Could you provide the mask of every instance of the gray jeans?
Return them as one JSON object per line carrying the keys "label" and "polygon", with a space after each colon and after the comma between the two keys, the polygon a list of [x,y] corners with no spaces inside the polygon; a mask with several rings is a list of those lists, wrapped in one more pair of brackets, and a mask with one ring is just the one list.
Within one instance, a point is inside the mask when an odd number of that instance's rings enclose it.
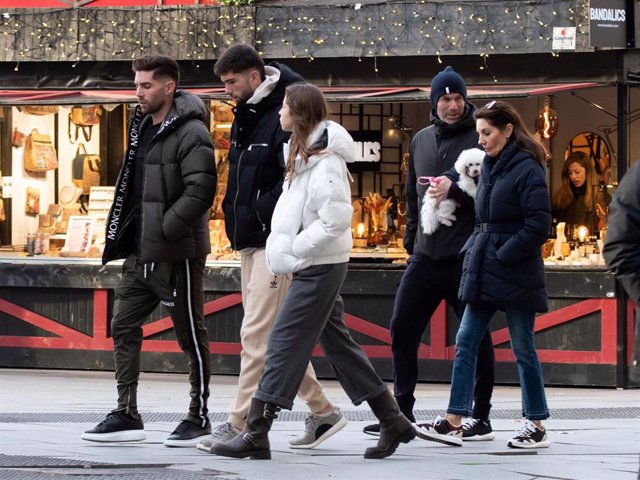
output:
{"label": "gray jeans", "polygon": [[361,348],[352,338],[344,321],[344,306],[339,291],[346,276],[347,263],[312,266],[294,274],[282,308],[275,321],[268,343],[265,369],[260,381],[255,397],[263,401],[290,410],[315,346],[319,342],[341,385],[355,406],[380,395],[388,388],[377,374]]}

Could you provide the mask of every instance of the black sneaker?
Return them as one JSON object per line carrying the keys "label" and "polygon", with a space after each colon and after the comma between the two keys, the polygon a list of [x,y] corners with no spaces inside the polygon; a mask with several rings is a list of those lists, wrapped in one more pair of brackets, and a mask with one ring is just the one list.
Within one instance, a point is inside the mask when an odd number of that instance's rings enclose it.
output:
{"label": "black sneaker", "polygon": [[146,439],[143,422],[140,416],[135,417],[127,413],[123,410],[115,410],[106,415],[105,419],[92,429],[85,432],[80,436],[84,440],[98,442],[128,442],[141,441]]}
{"label": "black sneaker", "polygon": [[188,420],[182,420],[170,436],[164,441],[164,445],[170,447],[195,447],[203,440],[211,435],[211,425],[208,419],[204,427],[196,424]]}
{"label": "black sneaker", "polygon": [[483,420],[472,418],[468,418],[462,423],[463,436],[462,434],[463,441],[487,441],[494,440],[495,436],[492,430],[491,424],[489,420]]}
{"label": "black sneaker", "polygon": [[530,420],[526,420],[525,424],[517,434],[508,443],[508,447],[513,448],[522,448],[527,449],[542,448],[546,448],[550,446],[550,442],[547,437],[546,430],[540,429]]}
{"label": "black sneaker", "polygon": [[379,422],[374,424],[368,425],[363,428],[363,433],[374,436],[379,437],[380,435],[380,426]]}

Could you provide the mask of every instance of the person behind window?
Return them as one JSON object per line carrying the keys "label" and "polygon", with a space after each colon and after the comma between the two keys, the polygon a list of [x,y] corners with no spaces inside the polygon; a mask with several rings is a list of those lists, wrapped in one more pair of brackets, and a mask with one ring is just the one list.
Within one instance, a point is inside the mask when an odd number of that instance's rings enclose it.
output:
{"label": "person behind window", "polygon": [[553,195],[552,202],[554,218],[561,222],[565,222],[569,225],[583,225],[587,227],[590,233],[594,234],[606,225],[607,195],[600,181],[590,157],[583,151],[574,151],[565,161],[562,171],[562,185]]}

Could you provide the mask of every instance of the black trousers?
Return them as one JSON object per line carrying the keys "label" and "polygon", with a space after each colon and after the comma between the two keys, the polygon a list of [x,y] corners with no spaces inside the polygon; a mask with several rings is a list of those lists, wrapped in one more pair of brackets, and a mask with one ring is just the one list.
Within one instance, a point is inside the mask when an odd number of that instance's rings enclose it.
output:
{"label": "black trousers", "polygon": [[111,325],[114,342],[115,370],[118,393],[118,408],[137,413],[137,389],[140,372],[140,356],[143,337],[142,327],[149,314],[161,303],[167,310],[172,320],[178,343],[189,358],[190,404],[187,419],[203,426],[207,423],[210,370],[209,340],[204,318],[203,306],[204,302],[203,281],[205,258],[189,259],[172,262],[162,262],[136,266],[133,255],[124,262],[122,276],[115,290],[114,312]]}
{"label": "black trousers", "polygon": [[[414,393],[418,377],[418,349],[421,337],[440,302],[444,300],[457,311],[458,317],[462,318],[464,304],[457,299],[462,269],[462,260],[433,261],[422,257],[412,256],[399,284],[390,325],[392,338],[392,352],[394,383],[394,393],[401,409],[408,418],[412,419],[412,412],[415,401]],[[489,329],[479,347],[478,354],[474,395],[473,418],[488,419],[491,407],[491,399],[495,377],[495,357]]]}

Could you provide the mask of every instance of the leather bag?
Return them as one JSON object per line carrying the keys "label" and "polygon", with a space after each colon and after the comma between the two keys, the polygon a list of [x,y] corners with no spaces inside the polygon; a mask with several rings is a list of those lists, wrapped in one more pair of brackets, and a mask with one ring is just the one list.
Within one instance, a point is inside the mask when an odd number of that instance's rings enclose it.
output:
{"label": "leather bag", "polygon": [[99,125],[102,112],[101,107],[97,105],[93,106],[83,107],[72,107],[71,111],[69,114],[69,138],[71,143],[75,143],[79,138],[81,132],[86,142],[91,140],[92,130],[94,125]]}
{"label": "leather bag", "polygon": [[25,170],[32,172],[44,172],[57,168],[58,164],[56,151],[49,135],[45,134],[41,134],[34,128],[27,137],[24,148],[23,157]]}
{"label": "leather bag", "polygon": [[76,154],[72,162],[72,178],[74,185],[82,189],[82,195],[88,195],[92,186],[100,186],[100,157],[95,154],[91,154],[87,153],[84,144],[80,143],[77,149]]}

